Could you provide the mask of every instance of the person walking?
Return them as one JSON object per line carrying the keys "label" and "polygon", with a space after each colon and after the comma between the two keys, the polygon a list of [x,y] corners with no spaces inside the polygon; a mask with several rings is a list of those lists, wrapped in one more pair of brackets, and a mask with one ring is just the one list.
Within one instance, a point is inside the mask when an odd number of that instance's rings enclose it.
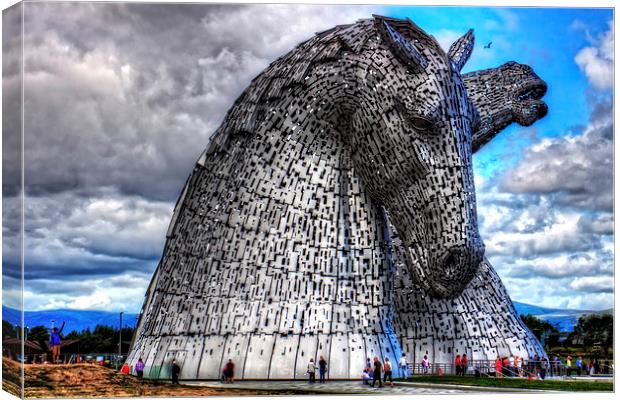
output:
{"label": "person walking", "polygon": [[124,363],[120,370],[121,373],[126,375],[130,374],[130,369],[128,364],[126,363]]}
{"label": "person walking", "polygon": [[556,354],[554,358],[552,360],[551,367],[549,371],[549,375],[551,376],[555,376],[559,375],[559,371],[560,359],[558,354]]}
{"label": "person walking", "polygon": [[391,363],[389,359],[390,358],[386,356],[384,364],[384,376],[383,381],[386,385],[389,377],[391,386],[393,387],[392,368]]}
{"label": "person walking", "polygon": [[598,360],[599,359],[594,359],[593,363],[594,373],[595,374],[599,374],[600,372],[600,364]]}
{"label": "person walking", "polygon": [[177,363],[175,359],[173,359],[172,364],[171,370],[171,374],[172,384],[179,384],[179,377],[181,369],[179,365]]}
{"label": "person walking", "polygon": [[516,365],[519,377],[523,377],[523,358],[522,356],[518,356],[516,360]]}
{"label": "person walking", "polygon": [[457,354],[454,361],[455,371],[456,375],[458,376],[460,375],[461,367],[461,356],[458,354]]}
{"label": "person walking", "polygon": [[403,354],[399,360],[399,369],[402,377],[406,379],[408,379],[409,375],[409,370],[405,353],[401,353]]}
{"label": "person walking", "polygon": [[140,358],[139,358],[135,366],[135,371],[138,378],[141,379],[143,378],[143,373],[145,365],[144,364],[143,360]]}
{"label": "person walking", "polygon": [[540,367],[540,371],[539,373],[541,380],[544,380],[546,377],[547,370],[549,369],[549,363],[547,359],[548,358],[543,357],[541,360]]}
{"label": "person walking", "polygon": [[383,387],[381,377],[383,371],[383,367],[381,362],[379,361],[378,357],[375,356],[373,365],[374,367],[372,379],[373,379],[371,386],[373,387],[375,386],[375,382],[378,381],[379,383],[379,388]]}
{"label": "person walking", "polygon": [[52,353],[52,363],[54,364],[58,363],[60,354],[61,344],[61,336],[60,336],[65,325],[64,320],[60,329],[60,331],[57,327],[53,327],[50,332],[49,346]]}
{"label": "person walking", "polygon": [[495,374],[496,378],[502,378],[503,364],[501,359],[499,355],[498,355],[496,360],[495,363]]}
{"label": "person walking", "polygon": [[423,374],[428,374],[430,362],[427,355],[424,355],[424,356],[421,362],[422,370]]}
{"label": "person walking", "polygon": [[583,361],[581,356],[580,355],[576,361],[577,374],[580,376],[581,376],[583,365]]}
{"label": "person walking", "polygon": [[327,369],[327,362],[324,357],[321,354],[319,362],[319,367],[320,383],[325,383],[325,377]]}
{"label": "person walking", "polygon": [[515,363],[515,359],[514,355],[511,354],[509,358],[508,357],[508,362],[507,366],[508,374],[509,376],[514,377],[515,375],[515,367],[514,369]]}
{"label": "person walking", "polygon": [[504,357],[502,360],[502,364],[503,366],[502,371],[502,375],[507,376],[509,376],[509,365],[510,365],[508,357]]}
{"label": "person walking", "polygon": [[231,383],[231,385],[234,381],[234,371],[235,365],[232,361],[230,358],[225,366],[225,371],[224,375],[227,383]]}
{"label": "person walking", "polygon": [[316,376],[316,366],[313,358],[310,358],[310,360],[307,367],[307,371],[309,378],[308,377],[309,381],[310,384],[315,383],[316,379],[315,374]]}
{"label": "person walking", "polygon": [[466,372],[467,374],[468,364],[468,359],[467,354],[463,354],[461,357],[461,376],[465,376]]}

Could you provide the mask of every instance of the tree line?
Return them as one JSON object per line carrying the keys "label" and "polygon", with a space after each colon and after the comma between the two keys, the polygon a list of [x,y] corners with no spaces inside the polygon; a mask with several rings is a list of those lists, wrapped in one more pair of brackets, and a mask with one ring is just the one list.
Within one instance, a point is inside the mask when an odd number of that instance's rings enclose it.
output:
{"label": "tree line", "polygon": [[609,314],[591,314],[579,317],[578,321],[571,332],[561,332],[554,326],[548,322],[529,314],[520,316],[522,320],[539,340],[546,350],[559,347],[570,348],[588,349],[595,352],[597,351],[603,355],[607,355],[608,349],[613,348],[613,315]]}
{"label": "tree line", "polygon": [[[65,335],[61,335],[62,340],[80,339],[75,345],[75,351],[81,353],[113,353],[118,352],[119,334],[119,329],[104,325],[98,325],[93,329],[88,328],[79,332],[74,330]],[[40,325],[29,329],[27,333],[27,340],[37,342],[43,349],[47,349],[47,345],[50,335],[47,327]],[[21,337],[18,327],[13,325],[7,321],[2,320],[2,334],[3,340],[10,338],[17,338]],[[127,327],[123,327],[121,334],[123,343],[122,352],[127,352],[134,332],[134,328]]]}
{"label": "tree line", "polygon": [[[547,349],[561,346],[586,348],[595,346],[604,349],[613,347],[613,316],[609,314],[590,314],[579,318],[572,332],[561,332],[554,326],[548,322],[529,314],[520,316],[522,320]],[[79,339],[79,353],[109,353],[118,352],[119,330],[110,326],[98,325],[93,330],[89,328],[80,332],[74,331],[62,336],[64,340]],[[47,348],[46,344],[49,339],[49,330],[43,326],[35,326],[28,330],[27,338],[40,344],[43,348]],[[2,334],[3,340],[7,338],[16,338],[20,337],[18,328],[7,321],[2,320]],[[126,352],[134,332],[134,328],[124,327],[122,331],[123,345],[122,351]]]}

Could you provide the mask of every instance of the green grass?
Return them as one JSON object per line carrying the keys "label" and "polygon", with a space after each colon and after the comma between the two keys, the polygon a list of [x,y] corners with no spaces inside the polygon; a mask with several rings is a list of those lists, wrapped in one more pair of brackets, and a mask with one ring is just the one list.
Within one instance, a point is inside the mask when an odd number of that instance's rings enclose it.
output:
{"label": "green grass", "polygon": [[463,385],[491,387],[512,388],[542,390],[577,391],[595,391],[602,392],[613,391],[613,382],[576,381],[570,380],[557,381],[559,380],[534,380],[506,378],[504,379],[467,377],[447,376],[414,376],[409,382]]}

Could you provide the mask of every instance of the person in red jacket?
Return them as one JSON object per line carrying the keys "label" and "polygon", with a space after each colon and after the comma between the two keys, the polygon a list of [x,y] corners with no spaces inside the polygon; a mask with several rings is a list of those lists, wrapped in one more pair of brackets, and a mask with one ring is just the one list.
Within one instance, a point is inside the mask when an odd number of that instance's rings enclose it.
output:
{"label": "person in red jacket", "polygon": [[458,354],[457,354],[454,361],[456,373],[457,376],[460,375],[461,367],[461,356]]}
{"label": "person in red jacket", "polygon": [[235,364],[231,361],[233,360],[229,359],[227,365],[226,363],[224,375],[227,383],[233,383],[234,381],[234,372]]}
{"label": "person in red jacket", "polygon": [[501,359],[498,354],[498,356],[495,363],[495,372],[496,378],[501,378],[502,376],[502,372],[503,364]]}
{"label": "person in red jacket", "polygon": [[468,366],[468,359],[466,354],[463,354],[461,358],[461,371],[460,371],[462,376],[465,376]]}
{"label": "person in red jacket", "polygon": [[130,369],[128,364],[126,362],[122,367],[120,371],[123,374],[128,374],[130,373]]}

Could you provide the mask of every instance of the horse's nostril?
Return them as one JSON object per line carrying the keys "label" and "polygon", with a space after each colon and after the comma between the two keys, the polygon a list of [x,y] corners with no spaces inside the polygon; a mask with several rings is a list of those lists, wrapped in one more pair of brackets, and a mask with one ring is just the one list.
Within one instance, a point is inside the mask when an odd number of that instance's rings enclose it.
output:
{"label": "horse's nostril", "polygon": [[444,277],[448,279],[458,279],[462,276],[468,275],[470,270],[476,267],[482,259],[482,251],[478,251],[473,249],[463,248],[457,248],[455,249],[451,249],[444,257],[443,262],[440,263]]}
{"label": "horse's nostril", "polygon": [[539,119],[545,116],[547,116],[546,115],[548,111],[548,106],[543,102],[539,102],[540,104],[538,105],[537,112],[537,116]]}
{"label": "horse's nostril", "polygon": [[456,262],[456,258],[453,252],[451,252],[447,258],[445,262],[445,264],[448,268],[449,267]]}
{"label": "horse's nostril", "polygon": [[451,252],[444,261],[443,268],[445,276],[450,279],[451,278],[457,273],[458,269],[458,257],[452,252]]}

